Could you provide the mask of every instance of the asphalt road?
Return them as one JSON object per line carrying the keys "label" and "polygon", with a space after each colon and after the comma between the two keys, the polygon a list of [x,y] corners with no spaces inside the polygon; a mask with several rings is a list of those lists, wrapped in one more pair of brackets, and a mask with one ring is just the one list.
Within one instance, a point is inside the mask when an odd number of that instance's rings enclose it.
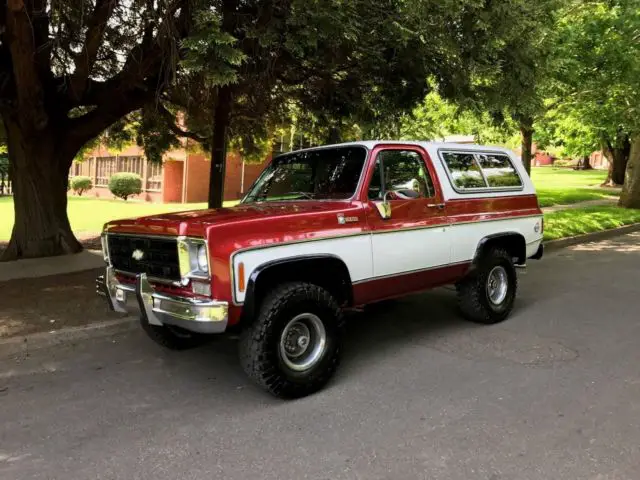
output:
{"label": "asphalt road", "polygon": [[579,479],[640,479],[640,233],[616,240],[565,250],[533,263],[521,280],[520,296],[513,317],[499,326],[479,327],[460,320],[455,313],[453,292],[445,289],[414,297],[372,313],[351,319],[346,357],[337,377],[321,394],[294,402],[279,402],[253,387],[245,378],[236,361],[234,342],[222,340],[200,350],[177,353],[160,350],[138,331],[30,353],[28,357],[0,359],[0,479],[154,479],[367,479],[538,480]]}

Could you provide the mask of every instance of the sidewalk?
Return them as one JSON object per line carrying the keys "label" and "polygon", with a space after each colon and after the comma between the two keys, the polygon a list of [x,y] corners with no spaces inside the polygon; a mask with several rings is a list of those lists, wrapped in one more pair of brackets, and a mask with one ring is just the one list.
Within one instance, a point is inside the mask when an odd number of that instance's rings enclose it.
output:
{"label": "sidewalk", "polygon": [[43,277],[83,271],[99,268],[105,264],[101,252],[97,250],[85,250],[77,254],[33,259],[27,259],[8,262],[0,262],[0,282],[11,280]]}

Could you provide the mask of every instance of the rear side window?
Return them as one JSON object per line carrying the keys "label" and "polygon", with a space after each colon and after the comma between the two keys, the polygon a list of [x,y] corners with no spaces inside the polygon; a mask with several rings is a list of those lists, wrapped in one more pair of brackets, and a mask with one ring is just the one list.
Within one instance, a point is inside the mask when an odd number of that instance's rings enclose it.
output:
{"label": "rear side window", "polygon": [[483,188],[488,187],[473,154],[467,153],[457,153],[447,152],[442,154],[451,176],[451,179],[455,187],[461,190],[470,189]]}
{"label": "rear side window", "polygon": [[523,186],[522,181],[509,157],[503,154],[460,152],[442,152],[442,158],[447,168],[452,183],[456,190],[464,192],[466,190],[484,190],[505,188],[512,189],[519,189]]}
{"label": "rear side window", "polygon": [[523,183],[510,160],[506,155],[492,154],[479,154],[477,157],[479,164],[486,178],[489,187],[521,187]]}

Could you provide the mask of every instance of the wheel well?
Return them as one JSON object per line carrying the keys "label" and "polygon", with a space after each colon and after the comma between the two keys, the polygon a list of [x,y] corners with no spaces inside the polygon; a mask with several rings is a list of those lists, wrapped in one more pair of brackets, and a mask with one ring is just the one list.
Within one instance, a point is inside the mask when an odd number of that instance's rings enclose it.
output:
{"label": "wheel well", "polygon": [[474,263],[478,260],[483,253],[495,248],[501,248],[505,250],[515,259],[515,264],[522,265],[526,263],[526,243],[523,235],[519,233],[513,232],[511,233],[504,233],[486,237],[481,240],[477,248],[476,254],[474,259]]}
{"label": "wheel well", "polygon": [[343,261],[337,257],[328,255],[303,258],[278,260],[259,267],[251,274],[247,287],[247,291],[243,307],[243,320],[253,318],[255,312],[268,292],[280,283],[297,281],[311,283],[325,289],[334,297],[340,306],[351,306],[353,302],[353,295],[351,279],[348,269]]}

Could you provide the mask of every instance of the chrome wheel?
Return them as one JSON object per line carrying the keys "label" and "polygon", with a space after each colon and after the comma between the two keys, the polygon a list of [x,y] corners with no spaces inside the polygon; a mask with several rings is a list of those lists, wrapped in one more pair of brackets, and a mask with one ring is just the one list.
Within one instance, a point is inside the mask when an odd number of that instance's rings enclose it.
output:
{"label": "chrome wheel", "polygon": [[313,314],[309,313],[303,313],[293,318],[284,328],[280,340],[279,349],[280,357],[285,365],[290,369],[296,371],[304,371],[309,369],[316,365],[323,355],[325,351],[327,342],[327,337],[325,328],[320,318]]}
{"label": "chrome wheel", "polygon": [[488,299],[495,305],[501,304],[505,299],[507,295],[509,282],[508,279],[508,275],[504,267],[500,266],[495,266],[490,272],[487,278],[487,283],[486,287]]}

